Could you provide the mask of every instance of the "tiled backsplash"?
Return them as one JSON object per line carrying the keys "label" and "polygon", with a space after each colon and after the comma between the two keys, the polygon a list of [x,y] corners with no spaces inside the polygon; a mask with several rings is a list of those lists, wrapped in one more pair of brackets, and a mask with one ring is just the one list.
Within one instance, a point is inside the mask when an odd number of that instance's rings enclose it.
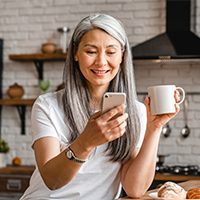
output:
{"label": "tiled backsplash", "polygon": [[[8,97],[6,93],[10,85],[16,82],[24,87],[25,93],[24,98],[35,98],[41,93],[38,84],[38,75],[33,62],[17,62],[9,60],[9,54],[16,54],[37,53],[41,53],[41,45],[49,40],[58,44],[57,28],[65,26],[70,27],[69,38],[77,23],[85,16],[92,12],[107,13],[117,18],[123,22],[125,26],[131,46],[140,43],[157,35],[165,31],[165,0],[84,0],[46,0],[40,1],[36,0],[32,1],[20,0],[1,0],[0,7],[0,38],[4,38],[4,58],[3,81],[3,94],[4,98]],[[171,154],[166,159],[166,163],[171,164],[200,164],[200,95],[187,95],[189,103],[188,124],[191,129],[190,137],[184,138],[179,134],[184,125],[184,118],[183,107],[181,104],[181,111],[169,124],[172,130],[171,134],[167,139],[161,134],[159,149],[159,154]],[[200,92],[200,63],[181,63],[169,64],[163,63],[154,65],[150,64],[140,64],[135,63],[135,73],[137,92],[147,92],[147,87],[152,85],[163,84],[173,84],[183,87],[186,92]],[[8,141],[11,149],[7,155],[8,165],[16,155],[22,159],[22,163],[27,165],[34,164],[34,156],[31,147],[31,139],[30,120],[31,106],[27,106],[26,113],[26,135],[20,135],[21,131],[20,119],[16,108],[12,106],[3,106],[2,113],[2,126],[1,130],[3,138]],[[51,84],[49,91],[54,91],[62,81],[63,62],[44,62],[44,78],[49,79]],[[197,35],[200,35],[200,1],[196,1],[196,27]],[[144,101],[144,96],[139,96],[140,101]]]}

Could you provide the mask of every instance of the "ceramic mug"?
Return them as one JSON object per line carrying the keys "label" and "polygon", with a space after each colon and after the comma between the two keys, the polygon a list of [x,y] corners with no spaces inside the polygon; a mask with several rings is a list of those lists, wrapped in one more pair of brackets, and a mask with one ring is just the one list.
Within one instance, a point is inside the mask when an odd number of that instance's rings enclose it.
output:
{"label": "ceramic mug", "polygon": [[[148,94],[150,98],[150,103],[151,113],[154,115],[164,114],[171,113],[176,113],[175,104],[180,104],[184,101],[185,97],[185,93],[184,89],[180,87],[176,87],[175,85],[160,85],[156,86],[148,87]],[[177,90],[181,91],[182,95],[182,100],[181,98],[180,102],[176,102],[175,97],[174,99],[175,90]]]}

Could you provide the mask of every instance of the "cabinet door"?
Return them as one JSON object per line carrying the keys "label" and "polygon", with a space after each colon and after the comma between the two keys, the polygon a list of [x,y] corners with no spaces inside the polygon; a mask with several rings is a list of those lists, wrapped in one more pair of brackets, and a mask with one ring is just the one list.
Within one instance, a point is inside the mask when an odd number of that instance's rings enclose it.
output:
{"label": "cabinet door", "polygon": [[1,174],[0,177],[0,193],[22,193],[26,190],[29,185],[30,176],[28,175],[13,175]]}

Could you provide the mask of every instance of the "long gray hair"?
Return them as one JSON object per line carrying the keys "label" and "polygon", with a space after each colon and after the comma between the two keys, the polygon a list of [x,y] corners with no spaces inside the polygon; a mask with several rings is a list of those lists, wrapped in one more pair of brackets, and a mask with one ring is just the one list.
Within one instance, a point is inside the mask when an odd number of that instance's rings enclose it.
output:
{"label": "long gray hair", "polygon": [[69,126],[70,134],[70,143],[72,143],[83,131],[90,117],[89,103],[91,105],[92,99],[85,78],[81,72],[78,63],[74,59],[74,45],[76,52],[84,34],[93,29],[101,29],[119,41],[121,45],[123,54],[123,59],[118,72],[114,79],[110,83],[108,90],[110,92],[125,92],[127,97],[126,104],[126,111],[129,115],[127,122],[127,126],[126,133],[121,137],[108,143],[107,150],[109,156],[111,156],[111,161],[118,161],[124,163],[130,158],[137,144],[140,132],[140,126],[138,110],[136,104],[136,99],[137,99],[135,87],[132,57],[126,33],[121,22],[110,16],[105,14],[92,14],[83,19],[76,27],[69,45],[65,67],[63,76],[65,87],[63,98],[63,102],[67,125]]}

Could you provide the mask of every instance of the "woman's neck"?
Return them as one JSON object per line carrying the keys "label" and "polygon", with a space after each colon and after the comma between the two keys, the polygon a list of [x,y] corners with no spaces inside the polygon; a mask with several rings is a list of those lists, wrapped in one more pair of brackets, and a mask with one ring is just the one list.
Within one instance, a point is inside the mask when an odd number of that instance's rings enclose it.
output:
{"label": "woman's neck", "polygon": [[106,88],[104,87],[96,87],[95,89],[90,87],[89,89],[92,99],[93,102],[91,103],[91,107],[93,107],[92,110],[100,110],[101,108],[101,103],[103,95],[107,90],[107,86]]}

